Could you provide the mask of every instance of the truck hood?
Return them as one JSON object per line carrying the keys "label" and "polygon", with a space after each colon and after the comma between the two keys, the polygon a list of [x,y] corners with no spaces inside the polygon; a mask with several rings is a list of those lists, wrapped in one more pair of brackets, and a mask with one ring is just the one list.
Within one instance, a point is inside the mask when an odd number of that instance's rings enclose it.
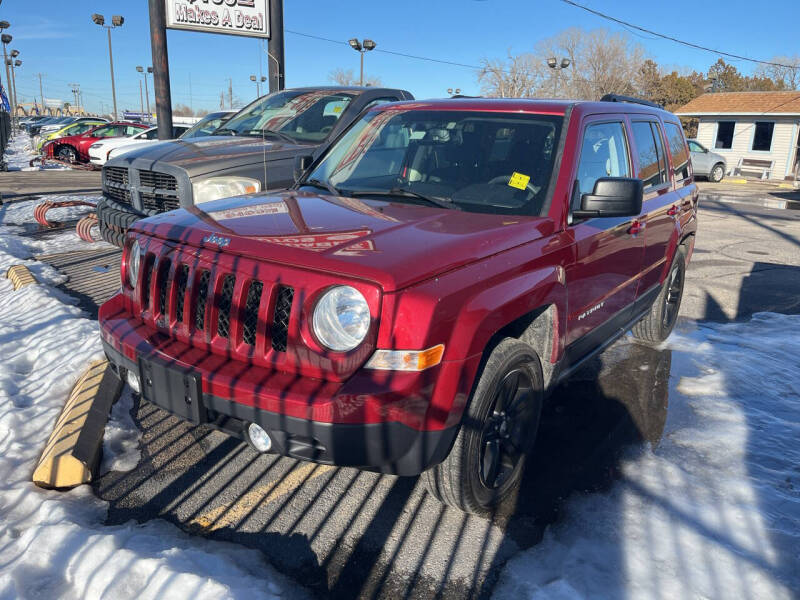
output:
{"label": "truck hood", "polygon": [[134,149],[124,155],[127,160],[145,159],[152,162],[165,161],[186,171],[190,178],[252,163],[262,163],[266,155],[267,161],[291,158],[304,148],[314,149],[315,145],[293,144],[269,137],[265,140],[255,137],[225,136],[210,136],[185,140],[177,139]]}
{"label": "truck hood", "polygon": [[268,261],[373,281],[388,292],[397,290],[552,233],[555,229],[553,221],[547,218],[478,214],[408,203],[326,196],[291,191],[278,194],[263,193],[250,196],[224,199],[153,216],[137,222],[131,230],[168,240]]}

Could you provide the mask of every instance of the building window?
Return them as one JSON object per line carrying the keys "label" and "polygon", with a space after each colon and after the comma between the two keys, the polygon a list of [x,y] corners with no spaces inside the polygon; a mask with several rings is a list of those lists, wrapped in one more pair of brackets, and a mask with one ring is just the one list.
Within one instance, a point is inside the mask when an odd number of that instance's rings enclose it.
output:
{"label": "building window", "polygon": [[752,151],[764,151],[769,152],[771,149],[772,140],[774,128],[774,122],[756,122],[752,146]]}
{"label": "building window", "polygon": [[715,149],[730,149],[732,148],[735,125],[735,121],[718,121],[717,134],[715,145]]}

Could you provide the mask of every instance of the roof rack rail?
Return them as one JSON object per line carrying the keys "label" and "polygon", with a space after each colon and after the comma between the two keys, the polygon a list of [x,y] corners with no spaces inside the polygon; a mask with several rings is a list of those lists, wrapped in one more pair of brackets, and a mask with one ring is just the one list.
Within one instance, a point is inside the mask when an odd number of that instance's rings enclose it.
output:
{"label": "roof rack rail", "polygon": [[615,94],[606,94],[600,100],[604,102],[625,102],[639,104],[655,108],[664,109],[664,106],[660,104],[646,100],[628,96]]}

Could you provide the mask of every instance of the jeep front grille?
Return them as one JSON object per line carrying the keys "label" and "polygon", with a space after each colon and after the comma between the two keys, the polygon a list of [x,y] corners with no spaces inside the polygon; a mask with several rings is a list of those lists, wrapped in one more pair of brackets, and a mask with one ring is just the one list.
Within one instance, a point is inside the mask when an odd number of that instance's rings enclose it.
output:
{"label": "jeep front grille", "polygon": [[[295,291],[293,287],[235,275],[222,269],[199,268],[189,257],[175,256],[169,258],[156,256],[148,251],[143,261],[142,289],[139,296],[144,320],[159,328],[182,332],[190,343],[202,346],[212,341],[215,347],[222,343],[232,350],[250,347],[246,352],[258,351],[283,353],[287,351]],[[149,290],[149,285],[154,278],[156,284]]]}

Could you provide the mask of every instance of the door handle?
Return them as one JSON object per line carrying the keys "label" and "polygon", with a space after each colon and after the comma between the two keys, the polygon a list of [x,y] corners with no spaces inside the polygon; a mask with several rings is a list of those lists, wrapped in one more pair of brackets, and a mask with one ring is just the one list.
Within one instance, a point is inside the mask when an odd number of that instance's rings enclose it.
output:
{"label": "door handle", "polygon": [[641,232],[645,229],[645,223],[640,221],[636,220],[631,225],[628,230],[628,234],[635,235]]}

